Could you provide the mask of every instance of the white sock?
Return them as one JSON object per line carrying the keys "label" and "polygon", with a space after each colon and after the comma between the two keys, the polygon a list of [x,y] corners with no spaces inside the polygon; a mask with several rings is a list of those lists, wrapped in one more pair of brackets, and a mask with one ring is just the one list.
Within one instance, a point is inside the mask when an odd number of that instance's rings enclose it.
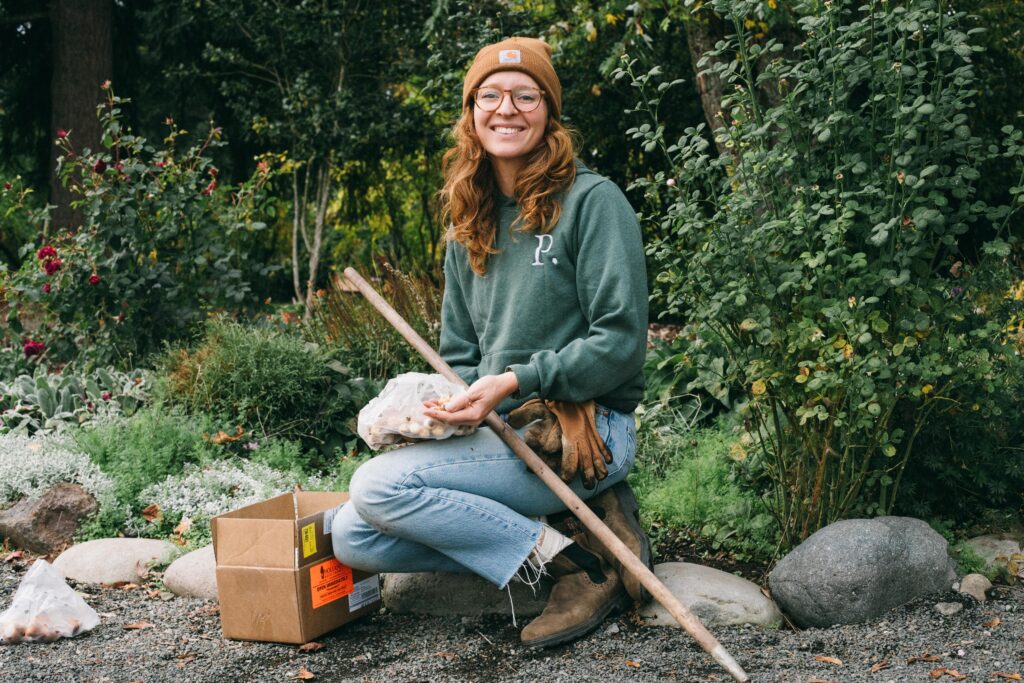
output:
{"label": "white sock", "polygon": [[530,559],[540,566],[541,568],[549,562],[566,547],[574,542],[560,533],[552,527],[546,524],[542,524],[542,529],[537,542],[530,555]]}

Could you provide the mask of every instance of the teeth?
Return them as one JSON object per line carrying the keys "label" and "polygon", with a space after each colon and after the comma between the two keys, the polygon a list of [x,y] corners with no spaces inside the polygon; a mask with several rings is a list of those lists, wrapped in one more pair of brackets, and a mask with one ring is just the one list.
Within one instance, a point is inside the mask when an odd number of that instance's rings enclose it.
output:
{"label": "teeth", "polygon": [[507,135],[515,134],[523,130],[519,128],[503,127],[495,127],[494,129],[496,133]]}

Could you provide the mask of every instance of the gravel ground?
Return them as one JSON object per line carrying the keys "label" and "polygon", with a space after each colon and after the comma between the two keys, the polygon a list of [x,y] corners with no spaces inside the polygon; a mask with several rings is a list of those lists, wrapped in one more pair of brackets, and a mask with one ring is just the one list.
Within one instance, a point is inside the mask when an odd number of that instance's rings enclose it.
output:
{"label": "gravel ground", "polygon": [[[226,641],[221,637],[216,604],[195,599],[168,598],[152,585],[126,589],[75,586],[101,615],[101,625],[86,635],[50,644],[0,645],[0,677],[1,681],[104,682],[286,681],[290,680],[410,682],[417,681],[527,682],[550,681],[727,681],[731,679],[680,630],[639,626],[631,613],[607,621],[595,634],[572,645],[536,652],[522,648],[510,618],[411,617],[381,613],[320,638],[320,649],[305,652],[288,645]],[[995,596],[983,605],[954,593],[908,604],[873,623],[824,629],[767,631],[748,627],[716,628],[716,635],[756,682],[816,682],[991,681],[1022,680],[1011,675],[1024,675],[1024,587],[996,587]],[[0,564],[0,606],[6,608],[26,568],[18,561]],[[933,609],[938,601],[963,602],[965,609],[948,618]],[[123,628],[141,621],[153,626],[139,629]],[[934,660],[913,660],[929,654]]]}

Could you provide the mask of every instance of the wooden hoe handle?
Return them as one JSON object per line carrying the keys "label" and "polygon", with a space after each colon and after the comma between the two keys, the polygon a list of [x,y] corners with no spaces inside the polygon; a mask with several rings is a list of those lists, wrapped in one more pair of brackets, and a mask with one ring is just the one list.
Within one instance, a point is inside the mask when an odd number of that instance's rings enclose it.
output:
{"label": "wooden hoe handle", "polygon": [[[698,643],[717,662],[737,681],[745,683],[750,680],[747,674],[728,652],[691,612],[683,605],[653,573],[584,503],[526,444],[493,410],[485,419],[486,423],[577,517],[615,556]],[[350,267],[344,270],[345,276],[421,355],[439,373],[459,386],[468,387],[465,383],[440,356],[361,276],[356,270]]]}

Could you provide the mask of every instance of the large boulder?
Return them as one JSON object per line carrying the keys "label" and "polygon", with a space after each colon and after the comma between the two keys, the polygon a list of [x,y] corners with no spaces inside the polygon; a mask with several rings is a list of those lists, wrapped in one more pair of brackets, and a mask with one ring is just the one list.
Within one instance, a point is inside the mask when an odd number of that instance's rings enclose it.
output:
{"label": "large boulder", "polygon": [[212,544],[186,554],[173,561],[163,575],[164,582],[170,591],[179,596],[192,597],[214,600],[218,600],[218,594],[216,580],[216,563]]}
{"label": "large boulder", "polygon": [[947,552],[947,542],[923,521],[904,517],[882,517],[874,519],[856,519],[837,522],[816,532],[780,561],[768,579],[773,597],[794,622],[803,627],[816,627],[863,622],[879,616],[892,608],[921,596],[949,590],[956,578],[955,564]]}
{"label": "large boulder", "polygon": [[[708,627],[749,624],[773,628],[779,627],[783,620],[781,612],[771,599],[765,596],[757,584],[724,571],[689,563],[670,562],[656,565],[653,572],[683,604]],[[640,615],[648,625],[681,627],[665,608],[655,600],[641,609]]]}
{"label": "large boulder", "polygon": [[167,541],[150,539],[128,538],[111,538],[90,541],[72,546],[59,555],[52,564],[67,578],[86,583],[98,583],[139,582],[151,566],[167,563],[179,549]]}
{"label": "large boulder", "polygon": [[97,508],[96,500],[78,484],[60,483],[47,490],[37,498],[22,500],[9,509],[0,511],[0,535],[9,539],[15,546],[41,554],[52,554],[71,544],[81,520],[95,512]]}
{"label": "large boulder", "polygon": [[537,587],[536,596],[529,587],[516,581],[510,583],[511,599],[508,591],[498,589],[492,584],[474,574],[429,573],[391,573],[383,575],[382,600],[387,609],[398,614],[450,615],[475,617],[486,614],[510,614],[513,605],[516,617],[535,616],[543,610],[550,592],[550,584],[545,580]]}

